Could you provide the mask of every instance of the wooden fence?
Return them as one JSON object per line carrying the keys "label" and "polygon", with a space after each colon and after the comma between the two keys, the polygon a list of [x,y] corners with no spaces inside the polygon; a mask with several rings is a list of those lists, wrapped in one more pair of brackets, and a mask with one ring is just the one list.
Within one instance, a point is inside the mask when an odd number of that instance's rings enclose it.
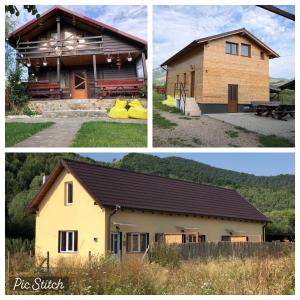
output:
{"label": "wooden fence", "polygon": [[225,257],[235,257],[240,258],[257,257],[261,258],[272,257],[277,257],[284,256],[291,253],[294,253],[295,249],[295,243],[271,242],[262,242],[258,243],[248,242],[205,242],[201,243],[191,243],[167,245],[152,244],[149,253],[149,257],[155,255],[156,257],[160,255],[168,255],[168,252],[174,252],[175,250],[182,260],[195,259],[203,259]]}

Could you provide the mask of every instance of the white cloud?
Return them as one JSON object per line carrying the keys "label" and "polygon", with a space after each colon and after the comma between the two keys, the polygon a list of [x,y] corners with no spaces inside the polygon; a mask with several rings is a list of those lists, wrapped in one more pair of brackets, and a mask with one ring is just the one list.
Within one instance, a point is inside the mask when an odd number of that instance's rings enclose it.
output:
{"label": "white cloud", "polygon": [[153,50],[154,56],[154,67],[159,66],[161,63],[195,39],[244,27],[264,42],[270,47],[280,54],[280,58],[271,60],[270,65],[270,75],[274,77],[285,77],[290,78],[294,77],[294,52],[295,48],[294,39],[295,37],[294,22],[266,11],[255,6],[155,6],[153,11],[154,13],[154,46]]}

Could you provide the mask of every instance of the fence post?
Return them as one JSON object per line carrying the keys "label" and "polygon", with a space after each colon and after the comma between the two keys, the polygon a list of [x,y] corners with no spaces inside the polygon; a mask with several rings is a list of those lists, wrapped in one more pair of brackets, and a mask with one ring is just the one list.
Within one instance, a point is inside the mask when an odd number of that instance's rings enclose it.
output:
{"label": "fence post", "polygon": [[50,266],[50,260],[49,262],[50,258],[49,251],[47,251],[47,272],[49,272]]}
{"label": "fence post", "polygon": [[89,251],[88,256],[89,264],[91,261],[91,251]]}

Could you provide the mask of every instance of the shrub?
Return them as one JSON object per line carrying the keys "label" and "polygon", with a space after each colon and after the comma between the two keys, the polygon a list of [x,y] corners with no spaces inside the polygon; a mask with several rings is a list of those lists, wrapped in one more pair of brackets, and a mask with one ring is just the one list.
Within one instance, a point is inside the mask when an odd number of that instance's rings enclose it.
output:
{"label": "shrub", "polygon": [[8,76],[7,87],[7,92],[8,100],[12,105],[13,106],[18,108],[22,107],[26,104],[28,100],[27,91],[27,84],[21,81],[22,71],[20,67],[17,67],[14,72],[12,70]]}
{"label": "shrub", "polygon": [[180,249],[177,244],[167,245],[163,244],[159,245],[160,244],[155,244],[151,250],[150,260],[151,262],[155,262],[162,266],[169,266],[174,267],[179,265],[181,256]]}
{"label": "shrub", "polygon": [[5,241],[5,250],[6,254],[9,250],[10,254],[11,254],[23,252],[27,252],[35,250],[34,249],[34,240],[25,239],[19,238],[14,239],[6,238]]}

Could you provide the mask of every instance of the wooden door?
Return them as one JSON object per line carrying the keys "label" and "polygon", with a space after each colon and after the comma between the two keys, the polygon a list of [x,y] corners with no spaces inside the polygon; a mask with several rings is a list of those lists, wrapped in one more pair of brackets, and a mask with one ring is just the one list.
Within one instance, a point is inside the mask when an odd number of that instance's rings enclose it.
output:
{"label": "wooden door", "polygon": [[87,88],[87,78],[86,71],[75,71],[73,72],[72,89],[72,98],[75,99],[83,99],[88,97]]}
{"label": "wooden door", "polygon": [[233,113],[238,111],[238,85],[234,84],[229,84],[228,87],[228,111],[229,113]]}
{"label": "wooden door", "polygon": [[191,82],[190,86],[191,84],[190,89],[190,97],[194,97],[195,81],[195,71],[192,71],[191,74]]}

